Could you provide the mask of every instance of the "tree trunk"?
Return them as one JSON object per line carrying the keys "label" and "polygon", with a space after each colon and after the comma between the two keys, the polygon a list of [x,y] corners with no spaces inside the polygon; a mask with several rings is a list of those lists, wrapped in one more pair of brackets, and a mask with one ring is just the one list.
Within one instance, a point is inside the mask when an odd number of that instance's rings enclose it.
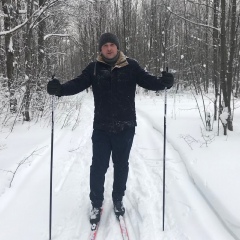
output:
{"label": "tree trunk", "polygon": [[234,55],[236,47],[235,41],[236,33],[236,0],[232,0],[232,13],[230,21],[231,21],[230,40],[230,49],[228,65],[227,84],[227,91],[228,101],[226,105],[226,107],[228,107],[229,116],[228,119],[228,130],[233,131],[233,126],[232,122],[233,118],[232,119],[231,102],[232,87],[233,71],[233,63]]}
{"label": "tree trunk", "polygon": [[[30,116],[29,109],[30,111],[31,92],[31,85],[32,81],[31,70],[31,45],[32,31],[30,28],[30,26],[31,22],[28,22],[26,26],[27,26],[26,29],[24,46],[25,50],[25,79],[26,89],[25,91],[23,103],[24,109],[23,113],[24,121],[30,121]],[[32,14],[33,10],[33,1],[28,0],[27,7],[27,15],[28,17]]]}
{"label": "tree trunk", "polygon": [[[14,79],[13,73],[14,69],[14,61],[13,44],[12,33],[11,35],[10,33],[5,35],[5,45],[6,61],[6,65],[8,84],[8,89],[10,97],[10,111],[14,114],[17,110],[17,100],[14,96],[15,92]],[[2,6],[4,14],[4,29],[5,31],[9,31],[12,27],[13,12],[13,8],[11,4],[9,4],[7,0],[2,0]]]}
{"label": "tree trunk", "polygon": [[126,30],[127,26],[126,25],[126,0],[121,0],[123,1],[122,4],[122,10],[123,26],[123,34],[122,39],[123,47],[123,51],[127,56],[127,50],[126,35]]}
{"label": "tree trunk", "polygon": [[[43,15],[39,17],[38,24],[38,71],[37,84],[36,93],[37,95],[36,100],[37,108],[39,111],[43,111],[44,107],[44,100],[43,93],[45,84],[44,83],[45,78],[47,78],[44,69],[44,59],[45,55],[44,40],[44,35],[46,24],[44,20],[44,15]],[[39,0],[39,6],[40,8],[43,6],[44,2],[44,0]]]}
{"label": "tree trunk", "polygon": [[219,66],[218,55],[219,37],[218,31],[216,30],[218,28],[218,15],[217,11],[219,8],[219,0],[214,0],[213,7],[214,11],[213,14],[214,16],[213,25],[216,29],[214,29],[213,30],[213,73],[212,78],[214,85],[215,91],[214,110],[214,119],[216,122],[217,118],[217,101],[219,94],[219,77],[218,64]]}
{"label": "tree trunk", "polygon": [[[225,0],[221,0],[221,44],[220,48],[221,54],[221,69],[220,73],[221,87],[223,95],[223,98],[225,105],[224,107],[226,107],[226,103],[228,103],[227,87],[226,82],[226,75],[227,65],[226,42],[226,29],[225,25],[226,21],[226,2]],[[226,131],[224,131],[224,135],[227,135]]]}
{"label": "tree trunk", "polygon": [[[205,75],[204,79],[205,77],[204,89],[206,93],[208,93],[209,85],[209,50],[208,43],[209,39],[208,34],[208,30],[206,27],[205,32],[205,56],[206,60],[204,61],[206,61],[205,66],[206,64],[205,69]],[[209,25],[209,0],[206,0],[206,25]]]}

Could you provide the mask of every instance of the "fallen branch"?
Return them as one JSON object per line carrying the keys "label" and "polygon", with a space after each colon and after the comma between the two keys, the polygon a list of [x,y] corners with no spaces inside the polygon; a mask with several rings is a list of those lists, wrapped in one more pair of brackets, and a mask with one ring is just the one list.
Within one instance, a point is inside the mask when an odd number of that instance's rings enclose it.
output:
{"label": "fallen branch", "polygon": [[191,147],[192,143],[198,143],[198,141],[191,136],[189,135],[182,135],[179,137],[183,138],[186,143],[187,143],[191,150],[193,150],[192,145]]}
{"label": "fallen branch", "polygon": [[5,170],[1,169],[0,170],[1,171],[9,173],[13,174],[12,175],[12,177],[9,184],[9,188],[11,188],[12,184],[12,183],[17,172],[22,165],[26,163],[27,160],[31,157],[38,154],[35,153],[41,150],[46,147],[48,146],[44,146],[44,147],[37,149],[35,149],[35,150],[31,152],[31,154],[19,162],[17,168],[13,171],[9,170]]}

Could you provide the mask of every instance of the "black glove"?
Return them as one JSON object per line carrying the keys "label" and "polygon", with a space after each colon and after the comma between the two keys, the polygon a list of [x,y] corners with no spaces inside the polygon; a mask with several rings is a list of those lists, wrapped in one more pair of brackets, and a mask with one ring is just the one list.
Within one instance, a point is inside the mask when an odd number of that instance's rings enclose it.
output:
{"label": "black glove", "polygon": [[58,79],[54,79],[50,81],[49,81],[47,85],[47,90],[48,94],[53,95],[60,97],[61,95],[61,85]]}
{"label": "black glove", "polygon": [[174,80],[173,74],[172,74],[168,72],[164,71],[162,72],[161,83],[166,87],[168,88],[166,89],[169,89],[173,86]]}

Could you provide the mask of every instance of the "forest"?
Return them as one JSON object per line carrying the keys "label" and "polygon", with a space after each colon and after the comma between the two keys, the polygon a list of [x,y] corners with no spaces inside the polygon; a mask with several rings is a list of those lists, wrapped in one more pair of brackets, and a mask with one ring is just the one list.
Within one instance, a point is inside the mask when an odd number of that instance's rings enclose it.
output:
{"label": "forest", "polygon": [[49,98],[46,92],[46,85],[53,75],[62,82],[69,80],[78,75],[88,63],[95,60],[98,54],[98,39],[103,32],[113,32],[120,38],[120,49],[129,57],[136,59],[140,65],[152,74],[159,75],[167,66],[174,75],[175,81],[173,91],[178,92],[190,91],[194,96],[201,95],[204,102],[204,97],[209,96],[214,106],[214,112],[211,117],[207,111],[201,117],[207,129],[207,122],[210,117],[214,121],[220,120],[224,128],[224,135],[233,130],[235,102],[239,100],[240,94],[240,27],[240,0],[111,0],[1,0],[0,7],[0,115],[2,124],[6,124],[10,121],[36,121],[47,113],[49,109]]}

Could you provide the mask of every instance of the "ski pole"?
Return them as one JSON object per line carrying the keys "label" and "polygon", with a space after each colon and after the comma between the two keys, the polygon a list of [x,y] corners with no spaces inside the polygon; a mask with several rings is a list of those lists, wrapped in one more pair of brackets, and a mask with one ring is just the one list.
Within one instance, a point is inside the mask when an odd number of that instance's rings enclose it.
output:
{"label": "ski pole", "polygon": [[[53,167],[53,150],[54,134],[54,96],[52,96],[52,119],[51,136],[51,153],[50,170],[50,198],[49,215],[49,240],[51,240],[52,224],[52,183]],[[53,74],[52,79],[54,79],[55,75],[54,76]]]}
{"label": "ski pole", "polygon": [[[163,219],[162,224],[163,222],[162,229],[164,232],[165,220],[165,164],[166,148],[166,123],[167,107],[167,87],[165,87],[164,93],[165,91],[164,102],[164,138],[163,155]],[[166,67],[166,72],[168,72],[168,67]]]}

